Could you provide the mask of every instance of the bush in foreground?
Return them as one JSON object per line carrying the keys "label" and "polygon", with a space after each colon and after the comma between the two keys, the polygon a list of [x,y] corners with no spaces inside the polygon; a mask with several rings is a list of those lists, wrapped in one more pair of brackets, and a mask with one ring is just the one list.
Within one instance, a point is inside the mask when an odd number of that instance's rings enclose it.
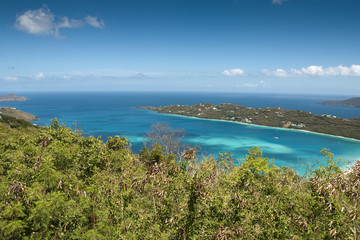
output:
{"label": "bush in foreground", "polygon": [[259,147],[252,148],[244,160],[239,164],[234,164],[233,156],[228,153],[219,154],[218,158],[206,157],[200,161],[196,158],[194,149],[189,149],[181,159],[170,153],[165,153],[160,145],[155,145],[150,149],[144,148],[139,155],[133,154],[128,146],[126,138],[120,137],[109,138],[107,143],[93,137],[84,138],[54,120],[51,126],[44,128],[37,128],[24,124],[12,124],[8,121],[0,121],[0,239],[205,239],[358,239],[359,224],[359,200],[360,164],[356,163],[348,172],[342,172],[332,154],[324,149],[323,154],[328,159],[328,164],[310,172],[306,177],[297,175],[292,169],[276,167],[269,158],[263,157]]}

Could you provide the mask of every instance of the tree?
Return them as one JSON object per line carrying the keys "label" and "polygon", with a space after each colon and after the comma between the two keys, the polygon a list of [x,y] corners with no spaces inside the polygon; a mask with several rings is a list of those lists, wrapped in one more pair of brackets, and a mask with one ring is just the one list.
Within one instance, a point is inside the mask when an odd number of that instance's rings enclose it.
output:
{"label": "tree", "polygon": [[181,144],[181,142],[185,135],[184,130],[180,129],[175,129],[171,128],[168,124],[164,123],[156,123],[151,126],[151,130],[148,132],[146,137],[145,138],[145,145],[148,146],[153,146],[156,144],[161,145],[163,150],[166,154],[170,154],[170,153],[174,154],[180,158],[182,152],[185,148],[185,146]]}

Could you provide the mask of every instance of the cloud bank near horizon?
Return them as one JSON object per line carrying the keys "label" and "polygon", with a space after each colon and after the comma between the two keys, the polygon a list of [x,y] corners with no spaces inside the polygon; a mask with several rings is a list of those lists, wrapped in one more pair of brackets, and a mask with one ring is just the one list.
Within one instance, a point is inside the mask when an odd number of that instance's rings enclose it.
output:
{"label": "cloud bank near horizon", "polygon": [[[28,75],[17,75],[15,74],[0,76],[4,81],[17,81],[21,79],[32,79],[36,80],[47,79],[60,79],[83,78],[111,78],[116,79],[146,77],[159,77],[163,78],[170,77],[182,78],[197,77],[214,77],[219,76],[219,73],[207,73],[207,74],[196,72],[151,72],[134,71],[115,69],[111,69],[109,70],[102,70],[66,72],[44,74],[44,72],[39,72]],[[279,68],[275,70],[263,69],[257,73],[250,73],[250,75],[244,70],[240,68],[229,69],[221,71],[221,75],[231,78],[242,77],[247,78],[249,77],[254,78],[263,76],[285,78],[296,77],[300,78],[311,77],[360,77],[360,65],[356,65],[346,66],[340,65],[333,67],[328,67],[324,68],[323,66],[312,65],[307,67],[303,67],[300,69],[291,68],[289,71],[282,68]]]}
{"label": "cloud bank near horizon", "polygon": [[284,77],[293,77],[312,76],[316,77],[337,76],[354,76],[359,77],[360,75],[360,65],[352,65],[349,67],[341,65],[339,65],[335,67],[330,67],[324,68],[323,66],[311,65],[311,66],[300,68],[302,69],[296,69],[292,68],[288,71],[284,69],[280,68],[275,70],[272,70],[264,69],[260,71],[267,76]]}
{"label": "cloud bank near horizon", "polygon": [[[271,77],[284,77],[282,78],[291,77],[310,77],[308,76],[317,77],[342,76],[345,77],[351,76],[358,77],[360,76],[360,65],[356,65],[346,66],[340,65],[333,67],[325,67],[317,65],[312,65],[299,69],[291,68],[290,70],[286,70],[282,68],[279,68],[275,70],[263,69],[260,72],[265,75]],[[231,77],[238,76],[248,76],[244,69],[238,68],[227,70],[223,70],[222,75]]]}
{"label": "cloud bank near horizon", "polygon": [[29,10],[21,14],[16,16],[15,28],[26,33],[34,35],[48,35],[56,37],[61,37],[60,32],[60,28],[69,28],[71,29],[80,28],[88,25],[102,30],[105,26],[104,20],[88,15],[82,19],[73,19],[66,16],[59,17],[54,14],[47,7],[43,7],[35,10]]}

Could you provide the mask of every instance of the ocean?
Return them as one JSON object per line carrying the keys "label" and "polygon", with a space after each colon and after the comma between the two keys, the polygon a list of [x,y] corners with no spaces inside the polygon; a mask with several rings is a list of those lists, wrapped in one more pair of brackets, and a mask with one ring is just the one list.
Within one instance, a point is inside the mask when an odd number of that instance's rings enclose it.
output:
{"label": "ocean", "polygon": [[161,114],[142,109],[135,108],[135,106],[161,106],[173,104],[222,103],[232,103],[252,107],[280,107],[286,109],[310,111],[315,114],[328,114],[346,118],[360,117],[360,108],[321,105],[316,102],[328,100],[339,100],[348,98],[351,96],[301,95],[271,94],[225,93],[135,92],[69,92],[33,93],[15,93],[31,99],[24,102],[0,102],[0,106],[15,107],[23,111],[31,113],[40,119],[32,123],[42,126],[50,125],[50,120],[56,118],[70,128],[76,125],[78,129],[83,131],[84,136],[102,137],[105,142],[107,137],[116,135],[125,136],[129,139],[133,152],[138,153],[143,146],[143,138],[150,129],[151,125],[159,122],[168,124],[173,128],[182,128],[186,135],[182,143],[192,146],[199,146],[199,155],[211,155],[216,157],[219,152],[232,152],[237,159],[243,159],[249,149],[255,146],[259,146],[264,156],[275,159],[275,165],[295,168],[297,172],[301,174],[305,173],[307,164],[311,164],[318,160],[324,162],[324,158],[320,154],[321,148],[327,148],[338,157],[344,159],[346,165],[360,159],[360,141],[299,131],[249,125],[230,122],[207,120]]}

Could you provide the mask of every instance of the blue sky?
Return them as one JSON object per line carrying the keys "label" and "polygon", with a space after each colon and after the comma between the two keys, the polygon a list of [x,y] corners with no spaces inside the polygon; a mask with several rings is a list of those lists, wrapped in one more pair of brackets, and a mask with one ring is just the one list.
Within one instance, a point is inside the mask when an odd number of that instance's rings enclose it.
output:
{"label": "blue sky", "polygon": [[102,1],[86,0],[31,0],[0,0],[0,91],[18,92],[25,91],[208,91],[241,92],[298,93],[360,95],[360,0],[158,0],[106,0]]}

